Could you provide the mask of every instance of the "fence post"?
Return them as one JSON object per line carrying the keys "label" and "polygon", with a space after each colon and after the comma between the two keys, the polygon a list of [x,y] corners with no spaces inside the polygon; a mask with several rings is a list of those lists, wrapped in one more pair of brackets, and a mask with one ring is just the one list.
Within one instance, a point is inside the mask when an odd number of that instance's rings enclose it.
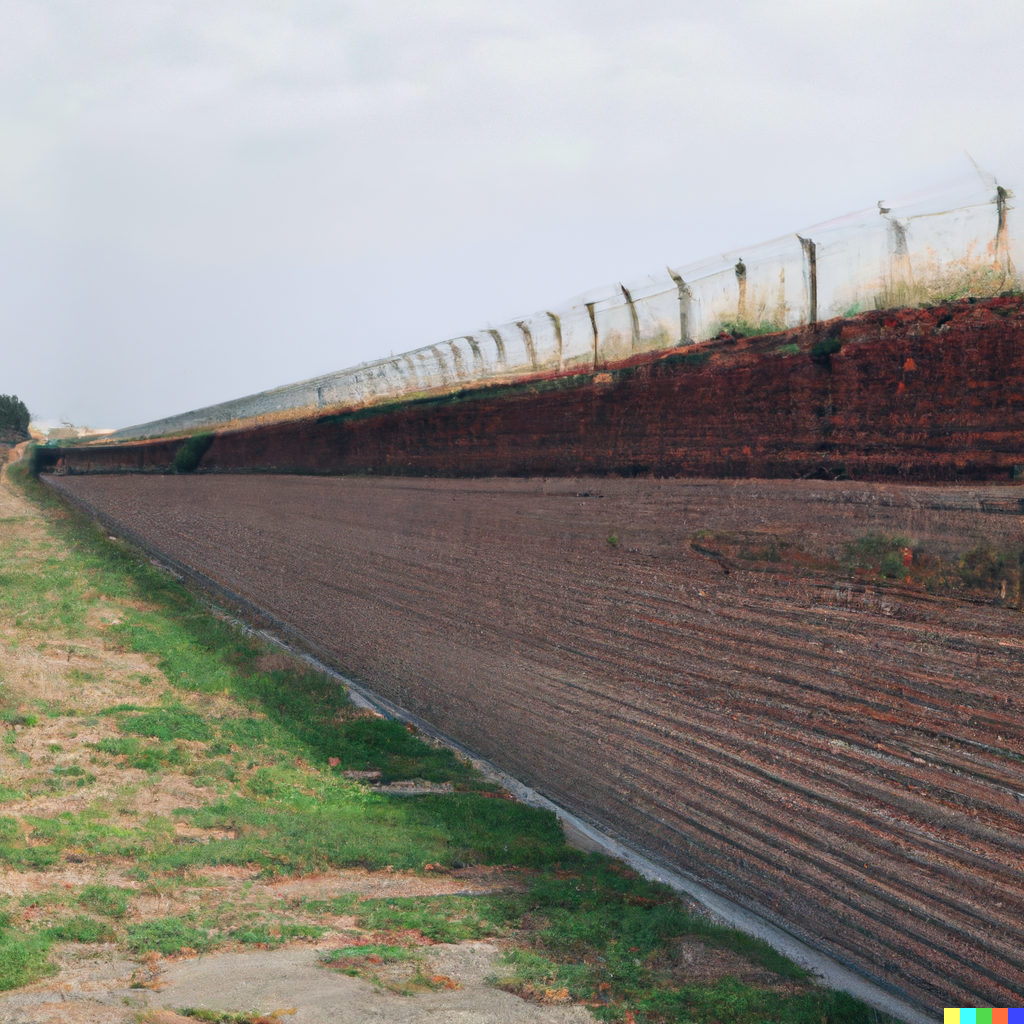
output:
{"label": "fence post", "polygon": [[680,335],[679,344],[683,346],[689,343],[689,310],[692,297],[692,292],[681,276],[676,273],[670,268],[666,267],[670,276],[677,286],[679,305]]}
{"label": "fence post", "polygon": [[549,311],[546,315],[550,318],[553,324],[557,341],[558,353],[558,368],[559,372],[564,371],[563,342],[562,337],[560,317],[556,314]]}
{"label": "fence post", "polygon": [[1010,255],[1007,200],[1013,196],[1012,192],[1005,188],[997,185],[996,199],[997,209],[997,232],[995,244],[995,254],[997,263],[1002,271],[1004,286],[1008,278],[1012,278],[1015,269]]}
{"label": "fence post", "polygon": [[593,369],[596,371],[598,367],[598,346],[599,342],[595,311],[595,302],[586,303],[592,329],[593,341]]}
{"label": "fence post", "polygon": [[531,333],[527,324],[523,320],[515,323],[520,329],[523,335],[525,344],[533,369],[537,369],[538,366],[536,353]]}
{"label": "fence post", "polygon": [[746,298],[747,290],[747,276],[746,267],[741,257],[734,268],[738,286],[737,327],[742,330],[742,325],[746,324],[747,318]]}
{"label": "fence post", "polygon": [[487,329],[487,333],[491,335],[495,342],[497,351],[498,361],[500,365],[507,368],[507,358],[503,340],[497,329]]}
{"label": "fence post", "polygon": [[632,297],[628,289],[620,283],[620,288],[628,304],[631,320],[632,335],[631,350],[634,354],[640,345],[640,334],[638,317]]}
{"label": "fence post", "polygon": [[808,323],[816,323],[818,318],[817,301],[816,244],[810,239],[797,235],[805,255],[808,307]]}

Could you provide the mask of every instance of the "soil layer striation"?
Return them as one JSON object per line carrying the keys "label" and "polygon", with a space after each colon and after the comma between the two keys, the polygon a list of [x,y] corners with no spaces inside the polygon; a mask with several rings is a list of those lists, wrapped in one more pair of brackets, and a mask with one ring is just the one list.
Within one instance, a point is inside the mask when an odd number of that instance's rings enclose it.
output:
{"label": "soil layer striation", "polygon": [[1024,848],[1024,622],[1020,609],[1022,522],[1017,488],[912,486],[829,481],[458,480],[229,476],[94,475],[45,478],[108,524],[263,610],[287,634],[543,792],[924,1005],[1015,1005],[1024,995],[1024,882],[1019,868]]}

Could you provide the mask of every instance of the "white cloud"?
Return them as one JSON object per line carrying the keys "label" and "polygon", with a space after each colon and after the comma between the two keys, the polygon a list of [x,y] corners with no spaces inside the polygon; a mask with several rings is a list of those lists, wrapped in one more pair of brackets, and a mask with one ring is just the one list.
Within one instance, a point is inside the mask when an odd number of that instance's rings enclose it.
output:
{"label": "white cloud", "polygon": [[[963,149],[1007,179],[1024,164],[1022,6],[1016,2],[753,0],[530,1],[234,0],[9,0],[0,10],[0,217],[7,228],[8,262],[20,260],[12,239],[30,240],[31,288],[1,284],[13,344],[120,354],[85,396],[76,383],[36,374],[31,359],[8,363],[41,411],[115,423],[181,408],[423,343],[550,302],[593,285],[786,231],[964,168]],[[217,380],[146,376],[153,345],[179,345],[217,363]],[[288,322],[304,325],[284,346],[274,342]],[[327,291],[298,290],[293,283],[304,276]]]}

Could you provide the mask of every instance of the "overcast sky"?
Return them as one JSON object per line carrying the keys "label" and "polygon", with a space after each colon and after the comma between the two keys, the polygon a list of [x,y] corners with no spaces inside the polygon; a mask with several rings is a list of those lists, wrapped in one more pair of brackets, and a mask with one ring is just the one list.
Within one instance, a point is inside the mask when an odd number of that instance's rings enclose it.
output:
{"label": "overcast sky", "polygon": [[965,152],[1024,199],[1024,5],[1018,0],[674,0],[330,0],[0,0],[0,393],[18,393],[37,417],[102,427],[127,425],[239,396],[443,339],[547,307],[586,289],[769,238],[971,170]]}

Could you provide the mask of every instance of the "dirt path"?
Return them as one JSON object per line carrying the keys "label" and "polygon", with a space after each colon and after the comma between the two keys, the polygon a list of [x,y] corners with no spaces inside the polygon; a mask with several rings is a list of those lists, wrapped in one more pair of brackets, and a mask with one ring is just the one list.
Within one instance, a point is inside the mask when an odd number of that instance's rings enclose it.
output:
{"label": "dirt path", "polygon": [[[290,625],[337,665],[573,810],[596,817],[878,978],[931,1005],[1005,1005],[1024,992],[1022,948],[1024,824],[1024,731],[1024,622],[1019,609],[1020,489],[942,488],[825,483],[616,480],[480,481],[272,477],[55,477],[50,483]],[[965,554],[1003,559],[986,592],[966,603],[928,593],[924,582],[953,567],[966,579]],[[874,570],[842,570],[843,552],[874,537],[911,554],[910,580],[884,582]]]}
{"label": "dirt path", "polygon": [[228,952],[155,965],[153,972],[145,971],[148,988],[132,987],[139,977],[139,964],[105,950],[88,950],[76,957],[66,956],[60,982],[0,997],[0,1020],[12,1024],[134,1024],[147,1010],[198,1007],[237,1013],[259,1009],[268,1015],[277,1010],[283,1024],[362,1024],[368,1020],[386,1024],[434,1021],[443,1024],[577,1024],[594,1020],[584,1007],[531,1003],[489,985],[486,979],[498,970],[499,947],[486,943],[432,946],[423,970],[447,981],[435,991],[422,992],[410,998],[321,965],[317,947],[300,946],[270,951]]}

